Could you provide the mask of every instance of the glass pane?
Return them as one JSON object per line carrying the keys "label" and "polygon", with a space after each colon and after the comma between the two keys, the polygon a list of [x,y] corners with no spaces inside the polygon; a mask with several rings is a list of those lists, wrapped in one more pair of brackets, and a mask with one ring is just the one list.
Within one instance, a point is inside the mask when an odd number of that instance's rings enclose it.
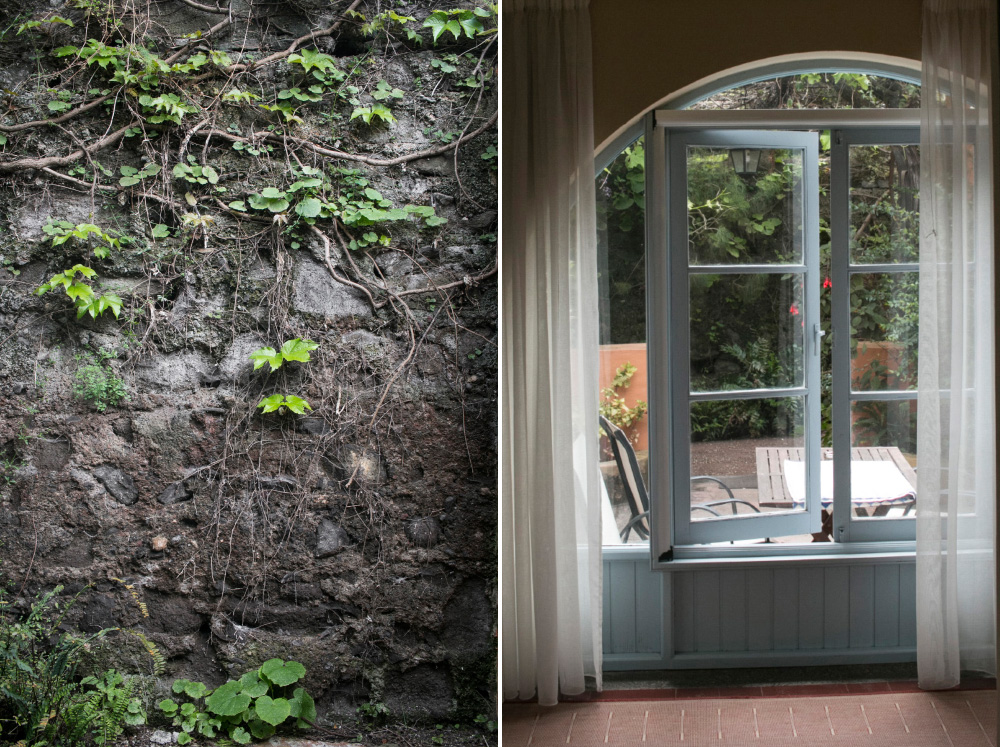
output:
{"label": "glass pane", "polygon": [[690,278],[690,298],[691,318],[690,335],[691,391],[715,391],[803,386],[804,378],[803,359],[804,309],[802,301],[802,274],[750,274],[726,275],[712,274],[692,274]]}
{"label": "glass pane", "polygon": [[[600,394],[598,411],[614,425],[622,429],[630,444],[639,467],[639,480],[648,483],[648,435],[646,346],[645,205],[644,138],[640,138],[625,148],[595,180],[597,225],[600,348],[598,361]],[[600,466],[605,490],[602,494],[604,544],[616,545],[622,542],[622,534],[635,516],[626,492],[628,482],[620,473],[607,436],[600,439]],[[643,522],[627,533],[626,543],[649,542]]]}
{"label": "glass pane", "polygon": [[[802,198],[801,184],[803,152],[799,149],[759,149],[749,152],[739,149],[689,146],[687,163],[689,239],[689,260],[692,265],[801,263],[803,255]],[[747,173],[737,174],[735,166],[737,162]]]}
{"label": "glass pane", "polygon": [[857,391],[914,390],[917,386],[918,330],[918,272],[903,273],[860,273],[851,275],[851,320],[852,388]]}
{"label": "glass pane", "polygon": [[919,164],[919,147],[915,145],[904,146],[890,145],[859,145],[850,147],[850,201],[851,263],[880,263],[915,262],[918,258]]}
{"label": "glass pane", "polygon": [[784,472],[788,460],[801,465],[804,460],[804,397],[766,399],[723,400],[691,403],[691,501],[693,522],[736,518],[770,512],[804,511],[804,479],[785,479]]}
{"label": "glass pane", "polygon": [[893,108],[920,108],[920,87],[915,84],[876,75],[851,72],[814,72],[772,78],[745,84],[716,93],[689,107],[698,110],[746,110],[824,108],[828,109]]}
{"label": "glass pane", "polygon": [[646,342],[645,318],[646,306],[645,250],[645,200],[644,139],[640,138],[621,153],[595,180],[596,195],[600,329],[600,344],[637,344]]}
{"label": "glass pane", "polygon": [[916,488],[916,440],[917,400],[856,401],[852,403],[851,418],[852,439],[851,486],[853,514],[858,518],[912,518],[915,514]]}

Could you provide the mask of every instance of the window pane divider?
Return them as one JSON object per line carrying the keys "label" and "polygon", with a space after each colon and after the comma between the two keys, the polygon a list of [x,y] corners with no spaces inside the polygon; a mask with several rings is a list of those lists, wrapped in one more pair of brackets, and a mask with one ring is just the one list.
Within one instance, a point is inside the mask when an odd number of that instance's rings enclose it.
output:
{"label": "window pane divider", "polygon": [[912,263],[907,263],[858,264],[853,264],[849,265],[848,270],[851,274],[866,273],[894,273],[919,272],[919,263],[914,262]]}
{"label": "window pane divider", "polygon": [[770,399],[777,398],[799,396],[804,396],[810,392],[806,387],[790,387],[786,388],[742,390],[724,390],[700,392],[690,392],[690,400],[693,402],[726,400]]}
{"label": "window pane divider", "polygon": [[917,399],[918,392],[915,388],[914,390],[895,390],[873,391],[851,391],[850,396],[851,400],[858,401],[888,401],[913,400]]}
{"label": "window pane divider", "polygon": [[689,265],[689,274],[772,274],[805,273],[807,269],[805,264],[755,264],[733,265],[727,264],[725,265]]}

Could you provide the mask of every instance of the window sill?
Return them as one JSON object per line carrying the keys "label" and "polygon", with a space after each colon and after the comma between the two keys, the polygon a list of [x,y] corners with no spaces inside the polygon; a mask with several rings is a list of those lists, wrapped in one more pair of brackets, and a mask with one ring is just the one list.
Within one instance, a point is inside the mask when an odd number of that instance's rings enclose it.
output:
{"label": "window sill", "polygon": [[709,570],[724,567],[728,569],[773,567],[791,564],[802,565],[844,565],[890,563],[910,560],[915,562],[915,542],[896,542],[820,543],[808,545],[761,545],[750,547],[674,547],[671,561],[653,561],[654,570],[676,571]]}

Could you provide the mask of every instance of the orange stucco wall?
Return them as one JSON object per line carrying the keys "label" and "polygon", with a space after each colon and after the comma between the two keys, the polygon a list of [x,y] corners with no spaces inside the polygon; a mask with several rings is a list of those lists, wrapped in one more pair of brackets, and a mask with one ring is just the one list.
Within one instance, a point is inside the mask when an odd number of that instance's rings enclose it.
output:
{"label": "orange stucco wall", "polygon": [[776,56],[820,51],[870,53],[919,60],[921,45],[921,0],[838,0],[832,3],[808,0],[591,0],[595,114],[595,144],[600,144],[626,122],[670,94],[705,77],[736,66]]}

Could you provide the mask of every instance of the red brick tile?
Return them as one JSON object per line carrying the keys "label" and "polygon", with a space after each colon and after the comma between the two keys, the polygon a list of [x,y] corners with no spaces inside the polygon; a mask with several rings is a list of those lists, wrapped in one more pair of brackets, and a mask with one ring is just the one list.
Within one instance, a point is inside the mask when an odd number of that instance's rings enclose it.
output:
{"label": "red brick tile", "polygon": [[848,692],[853,694],[860,693],[891,692],[889,682],[865,682],[863,683],[847,683]]}
{"label": "red brick tile", "polygon": [[724,698],[740,699],[749,698],[758,698],[762,697],[762,688],[759,686],[734,686],[730,687],[722,687],[718,688],[719,693],[719,697]]}
{"label": "red brick tile", "polygon": [[676,695],[677,699],[694,699],[715,698],[719,697],[719,687],[697,687],[695,688],[679,688]]}
{"label": "red brick tile", "polygon": [[848,694],[847,685],[842,683],[829,683],[827,684],[792,685],[763,686],[762,691],[763,697],[815,697]]}

